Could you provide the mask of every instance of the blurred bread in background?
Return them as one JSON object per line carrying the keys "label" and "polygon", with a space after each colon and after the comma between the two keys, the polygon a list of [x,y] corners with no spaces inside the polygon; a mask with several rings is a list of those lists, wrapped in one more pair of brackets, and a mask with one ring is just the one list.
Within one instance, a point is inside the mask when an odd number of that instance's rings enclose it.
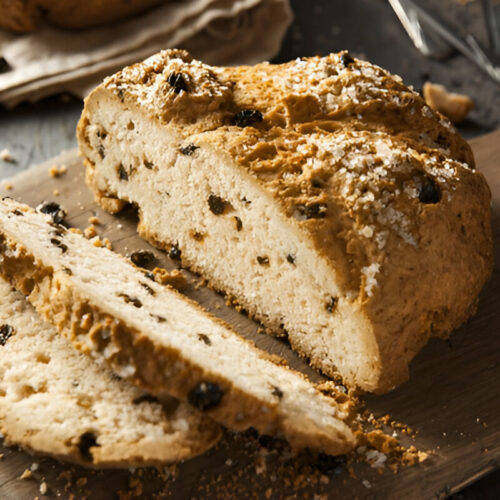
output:
{"label": "blurred bread in background", "polygon": [[169,0],[0,0],[0,28],[5,28],[19,32],[31,32],[46,24],[64,28],[78,29],[101,25],[120,20],[141,12],[165,2]]}
{"label": "blurred bread in background", "polygon": [[450,92],[442,85],[426,82],[423,87],[423,96],[428,106],[432,109],[441,113],[450,119],[454,123],[460,123],[464,121],[468,113],[474,106],[472,99],[466,95]]}

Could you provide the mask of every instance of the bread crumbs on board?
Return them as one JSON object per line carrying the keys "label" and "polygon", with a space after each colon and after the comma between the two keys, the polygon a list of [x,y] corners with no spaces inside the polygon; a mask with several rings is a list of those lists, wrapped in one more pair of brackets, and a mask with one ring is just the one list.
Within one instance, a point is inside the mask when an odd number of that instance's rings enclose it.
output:
{"label": "bread crumbs on board", "polygon": [[30,479],[32,476],[32,471],[28,468],[26,468],[19,478],[23,480]]}
{"label": "bread crumbs on board", "polygon": [[85,228],[84,231],[84,236],[88,239],[90,239],[96,236],[97,234],[96,227],[92,224]]}
{"label": "bread crumbs on board", "polygon": [[[333,382],[319,385],[323,392],[327,391],[343,405],[352,405],[351,425],[357,427],[358,447],[348,455],[335,457],[308,451],[294,452],[285,441],[258,434],[252,428],[242,433],[226,431],[223,439],[203,456],[184,464],[174,464],[158,468],[133,469],[121,472],[121,478],[116,484],[115,497],[121,499],[150,498],[157,500],[182,495],[186,490],[186,484],[181,480],[188,468],[193,467],[197,470],[197,482],[189,484],[189,498],[202,499],[209,497],[224,499],[241,498],[303,498],[328,499],[335,488],[335,483],[351,478],[363,489],[375,489],[377,474],[398,473],[402,467],[416,465],[428,459],[430,454],[419,450],[413,445],[404,445],[391,435],[396,429],[400,430],[405,427],[389,415],[376,416],[362,408],[356,398],[345,392]],[[57,496],[76,499],[89,497],[98,487],[107,472],[83,470],[70,465],[67,470],[62,470],[53,482],[42,476],[39,491],[43,495],[50,490]],[[21,479],[33,479],[33,470],[43,474],[46,464],[35,462],[21,474]],[[401,439],[407,443],[412,439],[412,433],[401,433]]]}
{"label": "bread crumbs on board", "polygon": [[40,488],[39,489],[41,494],[43,495],[47,494],[48,490],[48,486],[45,480],[40,484]]}
{"label": "bread crumbs on board", "polygon": [[0,151],[0,160],[10,163],[16,163],[16,161],[9,150],[5,148]]}
{"label": "bread crumbs on board", "polygon": [[49,169],[48,171],[49,175],[53,178],[57,178],[62,176],[63,175],[67,172],[67,166],[65,165],[52,165]]}
{"label": "bread crumbs on board", "polygon": [[90,216],[88,220],[89,224],[94,225],[100,225],[101,223],[100,219],[96,216]]}

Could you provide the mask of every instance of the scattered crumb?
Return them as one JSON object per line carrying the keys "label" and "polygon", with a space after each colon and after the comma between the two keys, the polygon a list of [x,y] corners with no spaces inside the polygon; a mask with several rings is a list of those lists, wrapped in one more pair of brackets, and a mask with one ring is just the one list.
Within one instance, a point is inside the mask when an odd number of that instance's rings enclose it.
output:
{"label": "scattered crumb", "polygon": [[68,229],[70,230],[69,231],[75,234],[78,234],[82,235],[83,233],[79,228],[72,227]]}
{"label": "scattered crumb", "polygon": [[92,242],[93,246],[100,248],[104,246],[104,245],[101,239],[97,236],[96,236],[90,240]]}
{"label": "scattered crumb", "polygon": [[54,178],[60,177],[60,176],[64,175],[67,171],[67,166],[65,165],[58,166],[56,165],[52,165],[49,169],[49,175]]}
{"label": "scattered crumb", "polygon": [[123,224],[119,223],[118,225],[117,223],[117,228],[120,230],[124,229],[123,228]]}
{"label": "scattered crumb", "polygon": [[137,497],[141,496],[143,491],[143,484],[141,480],[137,478],[131,477],[129,481],[129,489],[132,490],[133,495]]}
{"label": "scattered crumb", "polygon": [[79,477],[76,482],[76,486],[79,488],[81,488],[87,484],[88,480],[86,477]]}
{"label": "scattered crumb", "polygon": [[32,477],[32,473],[30,469],[26,468],[22,474],[21,473],[20,479],[24,479],[22,480],[28,479]]}
{"label": "scattered crumb", "polygon": [[472,99],[466,95],[448,92],[444,86],[429,82],[425,82],[423,89],[423,95],[426,102],[430,108],[441,113],[449,118],[454,123],[459,123],[463,121],[474,105]]}
{"label": "scattered crumb", "polygon": [[199,289],[202,287],[208,286],[208,281],[204,278],[200,278],[196,284],[195,288],[198,290]]}
{"label": "scattered crumb", "polygon": [[97,234],[96,227],[92,224],[86,228],[85,229],[83,232],[84,236],[88,239],[94,238]]}
{"label": "scattered crumb", "polygon": [[67,481],[71,481],[72,475],[71,471],[70,470],[66,470],[64,471],[63,471],[58,475],[56,479],[59,480],[65,479]]}
{"label": "scattered crumb", "polygon": [[48,489],[47,483],[44,480],[40,485],[40,492],[43,496],[44,495],[47,493]]}
{"label": "scattered crumb", "polygon": [[60,194],[59,190],[58,189],[54,189],[53,191],[53,195],[55,196],[59,196]]}
{"label": "scattered crumb", "polygon": [[181,271],[176,269],[171,271],[169,271],[163,268],[155,267],[152,271],[153,276],[155,281],[160,284],[165,285],[167,284],[175,288],[180,289],[184,288],[187,284],[186,276]]}
{"label": "scattered crumb", "polygon": [[378,468],[383,466],[387,459],[387,455],[377,450],[368,450],[366,453],[366,459],[372,468]]}
{"label": "scattered crumb", "polygon": [[4,188],[8,191],[12,190],[13,189],[13,185],[11,183],[5,182],[4,184]]}
{"label": "scattered crumb", "polygon": [[64,470],[66,471],[62,471],[57,477],[57,480],[60,481],[65,480],[64,489],[65,492],[68,492],[71,487],[72,481],[72,471],[70,470]]}
{"label": "scattered crumb", "polygon": [[255,471],[257,475],[260,475],[264,473],[267,469],[267,467],[265,457],[261,456],[260,456],[256,458],[255,467]]}
{"label": "scattered crumb", "polygon": [[33,472],[37,471],[39,468],[39,464],[35,462],[31,464],[30,469]]}
{"label": "scattered crumb", "polygon": [[368,480],[364,479],[362,481],[363,486],[368,489],[372,487],[371,483]]}
{"label": "scattered crumb", "polygon": [[4,454],[0,454],[0,460],[3,460],[4,456]]}
{"label": "scattered crumb", "polygon": [[104,238],[103,241],[104,245],[108,250],[112,250],[113,248],[111,241],[107,238]]}
{"label": "scattered crumb", "polygon": [[6,162],[12,163],[16,163],[16,161],[8,149],[4,149],[0,151],[0,159]]}
{"label": "scattered crumb", "polygon": [[100,219],[96,216],[91,216],[90,218],[89,216],[88,222],[93,225],[97,225],[101,224],[101,223]]}

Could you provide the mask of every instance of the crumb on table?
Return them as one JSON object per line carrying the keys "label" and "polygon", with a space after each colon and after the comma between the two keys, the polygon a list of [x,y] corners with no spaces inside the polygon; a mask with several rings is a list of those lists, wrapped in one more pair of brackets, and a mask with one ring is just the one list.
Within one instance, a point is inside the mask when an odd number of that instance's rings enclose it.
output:
{"label": "crumb on table", "polygon": [[8,149],[5,148],[0,151],[0,160],[11,163],[16,163],[16,161]]}
{"label": "crumb on table", "polygon": [[61,166],[56,165],[52,165],[49,169],[48,171],[50,176],[54,178],[60,177],[60,176],[64,175],[67,171],[67,166],[65,165],[59,165]]}
{"label": "crumb on table", "polygon": [[91,225],[84,229],[84,236],[88,239],[90,239],[96,236],[97,234],[96,228],[92,223]]}
{"label": "crumb on table", "polygon": [[40,484],[40,488],[39,489],[41,494],[44,495],[47,493],[48,489],[47,483],[44,481]]}
{"label": "crumb on table", "polygon": [[88,222],[93,225],[97,225],[101,224],[101,223],[100,219],[96,216],[91,216],[90,218],[89,216]]}
{"label": "crumb on table", "polygon": [[21,473],[20,479],[24,480],[26,479],[30,479],[32,476],[32,471],[28,468],[26,468],[22,474]]}

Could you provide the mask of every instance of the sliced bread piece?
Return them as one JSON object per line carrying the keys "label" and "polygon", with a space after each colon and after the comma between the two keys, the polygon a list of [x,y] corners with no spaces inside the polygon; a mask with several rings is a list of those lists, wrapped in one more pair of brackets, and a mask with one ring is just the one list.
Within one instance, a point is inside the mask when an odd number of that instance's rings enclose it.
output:
{"label": "sliced bread piece", "polygon": [[164,51],[109,78],[88,97],[78,129],[79,144],[87,167],[87,180],[102,207],[113,213],[129,202],[139,207],[140,234],[162,248],[174,248],[184,264],[203,275],[216,288],[224,291],[276,333],[287,334],[292,347],[329,376],[339,372],[346,382],[377,393],[389,390],[408,378],[408,364],[431,336],[445,337],[474,313],[480,289],[492,270],[492,249],[489,189],[482,175],[475,171],[471,150],[449,121],[426,106],[421,97],[383,69],[350,56],[347,52],[293,61],[282,65],[261,64],[253,67],[222,68],[205,65],[181,51]]}
{"label": "sliced bread piece", "polygon": [[308,447],[332,454],[342,453],[352,448],[356,439],[344,421],[350,409],[339,406],[333,399],[322,394],[302,375],[272,362],[267,355],[239,336],[227,325],[214,317],[171,287],[159,285],[128,260],[55,223],[51,217],[9,199],[0,202],[0,271],[12,284],[26,295],[35,308],[77,346],[100,362],[106,362],[116,373],[155,394],[166,392],[192,405],[232,429],[245,429],[252,426],[262,433],[286,437],[296,448]]}
{"label": "sliced bread piece", "polygon": [[7,444],[16,444],[30,451],[47,454],[86,466],[105,467],[129,467],[155,465],[187,459],[203,452],[217,442],[221,433],[218,425],[185,403],[170,398],[163,405],[137,388],[113,375],[109,369],[95,365],[91,359],[75,350],[69,341],[58,334],[53,326],[42,320],[22,294],[13,289],[4,279],[0,277],[0,430]]}

